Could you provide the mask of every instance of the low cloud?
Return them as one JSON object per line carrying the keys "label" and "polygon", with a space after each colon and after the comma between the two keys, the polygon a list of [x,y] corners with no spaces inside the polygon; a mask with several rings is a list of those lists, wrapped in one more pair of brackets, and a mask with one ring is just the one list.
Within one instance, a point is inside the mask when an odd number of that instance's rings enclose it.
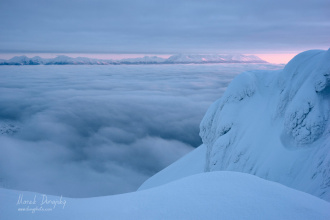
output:
{"label": "low cloud", "polygon": [[221,95],[228,84],[239,72],[251,69],[274,69],[279,67],[271,64],[242,64],[238,65],[228,64],[226,65],[170,65],[128,66],[45,66],[1,67],[0,95],[0,152],[0,184],[4,187],[74,197],[84,197],[106,195],[134,191],[149,177],[201,144],[199,136],[199,124],[209,105]]}

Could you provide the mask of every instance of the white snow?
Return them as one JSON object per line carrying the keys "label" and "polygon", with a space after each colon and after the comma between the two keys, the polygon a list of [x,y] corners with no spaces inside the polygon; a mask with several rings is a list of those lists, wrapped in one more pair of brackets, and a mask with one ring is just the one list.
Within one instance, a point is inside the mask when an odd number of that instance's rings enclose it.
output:
{"label": "white snow", "polygon": [[[287,187],[280,184],[264,180],[255,176],[236,172],[211,172],[191,176],[157,187],[132,193],[110,196],[81,199],[64,198],[25,192],[0,189],[1,200],[0,213],[4,219],[26,220],[33,219],[156,219],[265,219],[269,220],[288,219],[330,219],[330,203],[305,193]],[[43,204],[42,208],[50,211],[32,211],[39,207],[47,200],[49,204]],[[34,204],[20,204],[30,200]]]}
{"label": "white snow", "polygon": [[237,76],[229,86],[223,96],[210,107],[200,125],[200,134],[204,143],[207,147],[207,154],[206,171],[229,170],[250,173],[266,179],[282,183],[290,187],[304,191],[329,201],[330,197],[330,125],[329,121],[330,105],[330,89],[329,85],[330,61],[330,50],[326,51],[309,51],[299,54],[287,64],[283,71],[250,71]]}
{"label": "white snow", "polygon": [[142,184],[138,190],[142,190],[162,185],[170,182],[176,180],[192,175],[204,172],[205,165],[205,161],[206,149],[205,145],[202,145],[197,148],[169,166],[157,173]]}
{"label": "white snow", "polygon": [[[222,97],[210,107],[201,124],[201,136],[207,151],[205,158],[205,171],[227,170],[250,173],[266,179],[272,180],[312,194],[329,201],[330,173],[330,135],[329,122],[330,102],[329,98],[330,90],[330,50],[327,51],[308,51],[300,54],[287,64],[284,70],[274,71],[263,70],[246,72],[236,77],[231,83]],[[147,180],[139,189],[154,187],[164,182],[173,181],[173,175],[178,179],[183,177],[190,172],[191,168],[204,162],[195,150],[170,166]],[[191,155],[196,155],[194,160]]]}

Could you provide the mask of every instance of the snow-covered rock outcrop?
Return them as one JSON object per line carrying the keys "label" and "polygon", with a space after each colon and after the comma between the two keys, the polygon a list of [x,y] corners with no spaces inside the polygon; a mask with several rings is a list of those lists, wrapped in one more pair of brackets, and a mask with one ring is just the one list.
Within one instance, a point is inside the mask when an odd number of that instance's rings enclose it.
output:
{"label": "snow-covered rock outcrop", "polygon": [[207,148],[205,171],[216,171],[221,170],[245,172],[292,187],[330,201],[330,125],[329,121],[330,111],[330,49],[327,51],[315,50],[303,52],[295,57],[285,66],[284,70],[276,71],[252,71],[243,73],[234,79],[227,89],[222,98],[217,101],[209,108],[200,125],[200,135]]}

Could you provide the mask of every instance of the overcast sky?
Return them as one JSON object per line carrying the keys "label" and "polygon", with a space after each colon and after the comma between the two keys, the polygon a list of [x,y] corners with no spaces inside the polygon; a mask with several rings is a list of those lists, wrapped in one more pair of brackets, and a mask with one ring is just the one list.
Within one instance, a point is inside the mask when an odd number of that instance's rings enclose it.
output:
{"label": "overcast sky", "polygon": [[0,53],[26,53],[30,52],[65,53],[237,53],[287,53],[311,49],[326,49],[330,47],[330,0],[276,0],[271,1],[261,0],[238,0],[234,1],[210,0],[204,1],[180,0],[143,0],[139,1],[133,0],[59,0],[55,1],[37,0],[0,0]]}

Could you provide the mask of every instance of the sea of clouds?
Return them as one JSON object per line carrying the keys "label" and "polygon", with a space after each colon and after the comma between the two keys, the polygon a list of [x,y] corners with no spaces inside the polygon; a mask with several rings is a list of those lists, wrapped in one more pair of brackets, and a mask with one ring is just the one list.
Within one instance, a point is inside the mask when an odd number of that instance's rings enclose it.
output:
{"label": "sea of clouds", "polygon": [[238,74],[246,70],[261,69],[278,69],[284,66],[268,64],[215,64],[211,65],[141,65],[97,66],[0,66],[0,187],[38,192],[71,197],[87,197],[123,193],[136,190],[146,179],[200,145],[199,124],[209,105],[220,97],[231,80]]}

